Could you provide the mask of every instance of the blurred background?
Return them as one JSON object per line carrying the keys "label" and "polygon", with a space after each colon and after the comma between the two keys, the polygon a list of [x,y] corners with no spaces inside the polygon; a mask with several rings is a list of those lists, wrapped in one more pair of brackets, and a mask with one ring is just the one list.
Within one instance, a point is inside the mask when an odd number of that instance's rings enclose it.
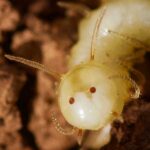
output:
{"label": "blurred background", "polygon": [[[40,62],[49,68],[61,73],[67,72],[67,60],[72,46],[78,39],[78,22],[83,18],[83,13],[70,8],[71,9],[67,9],[57,6],[58,0],[0,0],[0,80],[0,150],[78,150],[81,148],[77,145],[76,136],[68,136],[62,135],[56,131],[50,117],[51,111],[55,111],[57,118],[63,126],[64,128],[68,126],[61,114],[57,103],[56,88],[54,80],[44,73],[38,70],[13,62],[9,61],[4,58],[4,54],[11,54]],[[124,123],[118,121],[114,122],[112,130],[112,139],[110,143],[101,150],[150,150],[150,105],[149,100],[150,94],[150,54],[147,53],[143,64],[136,66],[144,75],[146,82],[141,98],[139,100],[130,102],[126,105],[123,113]],[[105,0],[75,0],[69,1],[67,2],[74,2],[75,4],[84,5],[90,9],[94,9],[101,5]]]}

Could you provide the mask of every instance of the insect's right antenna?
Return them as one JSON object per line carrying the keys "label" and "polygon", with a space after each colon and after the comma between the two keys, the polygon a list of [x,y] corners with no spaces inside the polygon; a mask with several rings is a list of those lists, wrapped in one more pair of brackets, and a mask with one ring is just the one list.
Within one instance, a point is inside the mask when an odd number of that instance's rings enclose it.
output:
{"label": "insect's right antenna", "polygon": [[94,31],[92,36],[91,47],[91,55],[90,59],[93,60],[94,60],[95,46],[94,48],[95,43],[94,43],[97,39],[98,35],[98,31],[102,22],[104,15],[106,11],[106,6],[100,15],[99,15],[96,21],[95,28],[94,26]]}
{"label": "insect's right antenna", "polygon": [[24,64],[32,67],[40,70],[49,74],[57,80],[59,81],[61,79],[61,75],[53,71],[49,70],[47,70],[47,68],[43,65],[37,62],[25,59],[21,57],[18,57],[9,55],[5,55],[6,58],[10,60],[11,60]]}
{"label": "insect's right antenna", "polygon": [[69,131],[67,131],[64,129],[63,128],[60,124],[55,116],[54,112],[51,112],[51,119],[55,126],[56,130],[60,133],[64,135],[71,135],[75,133],[76,129],[76,128],[72,126],[71,130]]}

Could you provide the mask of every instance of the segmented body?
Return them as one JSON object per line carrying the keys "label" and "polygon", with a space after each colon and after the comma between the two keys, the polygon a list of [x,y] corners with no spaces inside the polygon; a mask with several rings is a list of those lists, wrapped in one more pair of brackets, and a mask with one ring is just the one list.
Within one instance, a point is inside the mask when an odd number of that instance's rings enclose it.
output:
{"label": "segmented body", "polygon": [[[136,63],[139,62],[139,59],[143,58],[144,53],[149,50],[150,34],[150,1],[146,0],[109,0],[108,2],[99,8],[91,12],[80,22],[79,29],[79,39],[77,43],[73,46],[69,63],[70,67],[81,63],[89,60],[90,54],[90,49],[93,31],[94,31],[95,23],[98,17],[105,7],[106,11],[97,34],[97,38],[94,42],[95,52],[95,61],[98,61],[99,63],[108,62],[113,62],[117,60],[122,61],[126,61],[127,65],[129,62],[133,65],[135,62],[135,58],[137,58]],[[123,35],[125,36],[123,37],[120,35],[109,33],[110,30]],[[133,40],[128,39],[128,37],[135,39]]]}
{"label": "segmented body", "polygon": [[[83,65],[84,67],[88,64],[94,63],[100,66],[100,71],[99,76],[103,75],[107,78],[100,78],[96,82],[99,84],[94,87],[102,89],[97,91],[101,94],[96,99],[97,103],[95,103],[99,110],[96,114],[88,113],[87,109],[91,111],[92,104],[88,102],[83,104],[81,99],[85,97],[80,97],[75,95],[77,103],[82,104],[82,110],[78,105],[70,110],[68,105],[68,110],[62,107],[67,105],[67,99],[66,96],[64,102],[61,98],[60,104],[61,109],[66,119],[70,121],[71,124],[80,127],[81,129],[100,129],[93,132],[91,131],[89,135],[85,137],[83,145],[86,147],[99,148],[106,144],[110,139],[110,128],[109,124],[120,116],[124,107],[125,103],[132,98],[136,99],[141,95],[140,86],[144,83],[141,83],[142,77],[140,73],[135,71],[133,67],[135,63],[142,63],[145,53],[150,50],[149,41],[150,43],[150,1],[146,0],[112,0],[105,4],[101,7],[89,13],[81,22],[79,26],[79,41],[75,44],[71,50],[71,55],[69,61],[69,66],[71,69],[76,67],[76,65]],[[82,127],[82,114],[79,120],[74,122],[74,115],[66,115],[73,111],[74,114],[79,115],[81,111],[86,109],[85,114],[86,118],[96,118],[102,121],[97,128],[92,124],[93,128],[88,126],[93,121],[89,119]],[[71,89],[77,91],[78,88],[80,92],[85,90],[80,89],[83,80],[87,82],[89,81],[87,88],[91,86],[89,80],[93,78],[97,78],[98,75],[94,74],[94,71],[90,73],[89,69],[82,77],[82,79],[78,81],[79,85],[71,85]],[[131,77],[131,72],[135,74],[139,79],[141,85],[138,86],[135,81]],[[104,17],[99,19],[100,24],[97,24],[97,30],[93,38],[93,33],[96,27],[95,25],[98,17],[102,16],[104,11],[105,11]],[[91,50],[92,48],[94,55],[94,60],[91,61]],[[91,42],[93,39],[93,44],[91,48]],[[78,91],[78,95],[81,93]],[[108,99],[109,105],[107,102]],[[68,97],[70,96],[66,94]],[[94,97],[92,100],[94,101]]]}
{"label": "segmented body", "polygon": [[73,127],[70,133],[62,129],[56,118],[52,114],[52,119],[59,131],[64,134],[72,134],[78,129],[83,131],[90,130],[88,136],[82,136],[79,143],[86,147],[95,148],[99,148],[110,142],[110,131],[112,122],[120,117],[126,102],[132,98],[136,99],[141,95],[140,85],[130,77],[133,72],[140,80],[141,74],[133,69],[134,64],[142,61],[145,53],[149,50],[150,34],[150,0],[113,0],[108,2],[99,8],[89,13],[81,22],[79,26],[79,41],[72,47],[69,63],[69,70],[65,75],[60,75],[52,71],[48,71],[44,66],[34,62],[13,56],[6,55],[7,58],[26,64],[44,71],[55,77],[60,82],[59,91],[58,90],[59,95],[58,100],[60,109],[66,121],[72,125]]}

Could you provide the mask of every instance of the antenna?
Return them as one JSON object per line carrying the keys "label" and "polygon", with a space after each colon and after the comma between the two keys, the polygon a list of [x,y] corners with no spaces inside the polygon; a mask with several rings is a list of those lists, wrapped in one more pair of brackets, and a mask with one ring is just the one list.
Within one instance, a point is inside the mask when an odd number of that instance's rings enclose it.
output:
{"label": "antenna", "polygon": [[104,15],[106,11],[106,7],[104,7],[104,11],[103,9],[102,14],[101,12],[96,21],[96,22],[93,33],[92,37],[91,46],[91,55],[90,59],[93,60],[94,60],[95,47],[94,46],[95,42],[97,39],[98,35],[98,31],[102,22]]}
{"label": "antenna", "polygon": [[60,80],[61,76],[61,75],[53,71],[49,70],[43,65],[37,62],[25,59],[21,57],[18,57],[10,55],[5,55],[5,56],[7,59],[15,61],[29,66],[40,70],[49,74],[57,80]]}

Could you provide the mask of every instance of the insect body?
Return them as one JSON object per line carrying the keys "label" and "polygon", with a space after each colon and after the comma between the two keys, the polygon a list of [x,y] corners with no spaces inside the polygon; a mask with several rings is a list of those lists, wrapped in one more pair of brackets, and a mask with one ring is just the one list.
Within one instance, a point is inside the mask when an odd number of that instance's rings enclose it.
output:
{"label": "insect body", "polygon": [[[130,77],[130,72],[134,72],[139,77],[139,73],[134,71],[133,66],[137,60],[140,60],[148,49],[148,43],[150,40],[150,0],[114,0],[107,3],[102,7],[92,12],[90,12],[80,24],[79,31],[79,41],[72,49],[69,63],[70,69],[66,74],[60,75],[52,71],[48,71],[43,65],[18,57],[7,55],[5,56],[9,59],[14,60],[45,71],[59,80],[60,83],[58,92],[59,96],[58,98],[60,109],[67,122],[71,124],[73,127],[71,134],[77,129],[84,130],[91,130],[91,136],[98,140],[93,141],[90,137],[86,137],[87,143],[86,141],[82,144],[89,145],[93,148],[99,148],[109,142],[110,136],[110,124],[121,115],[124,106],[127,101],[132,98],[137,99],[141,93],[139,85]],[[57,128],[65,134],[64,129],[63,131],[54,116],[52,118],[56,124]]]}

